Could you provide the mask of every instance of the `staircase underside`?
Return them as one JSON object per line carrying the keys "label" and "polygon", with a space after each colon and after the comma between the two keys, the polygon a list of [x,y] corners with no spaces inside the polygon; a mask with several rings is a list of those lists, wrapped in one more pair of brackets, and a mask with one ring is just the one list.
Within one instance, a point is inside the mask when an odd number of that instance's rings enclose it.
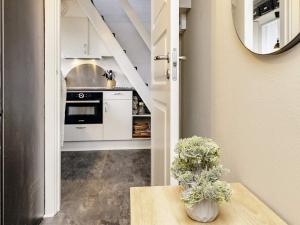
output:
{"label": "staircase underside", "polygon": [[94,27],[97,33],[113,56],[124,74],[143,100],[150,111],[151,111],[150,91],[148,86],[144,82],[142,78],[135,68],[126,54],[101,16],[91,1],[92,0],[76,0]]}

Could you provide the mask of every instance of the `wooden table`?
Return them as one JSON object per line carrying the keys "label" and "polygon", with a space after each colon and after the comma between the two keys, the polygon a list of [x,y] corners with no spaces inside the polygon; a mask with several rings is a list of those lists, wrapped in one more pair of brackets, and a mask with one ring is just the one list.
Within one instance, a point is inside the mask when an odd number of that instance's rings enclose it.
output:
{"label": "wooden table", "polygon": [[[137,188],[131,188],[130,192],[131,196],[131,225],[197,225],[202,224],[192,220],[186,215],[184,205],[180,198],[180,187],[139,187]],[[220,208],[220,214],[216,220],[208,224],[217,225],[288,225],[283,220],[257,198],[241,184],[232,184],[233,194],[231,202],[222,204]]]}

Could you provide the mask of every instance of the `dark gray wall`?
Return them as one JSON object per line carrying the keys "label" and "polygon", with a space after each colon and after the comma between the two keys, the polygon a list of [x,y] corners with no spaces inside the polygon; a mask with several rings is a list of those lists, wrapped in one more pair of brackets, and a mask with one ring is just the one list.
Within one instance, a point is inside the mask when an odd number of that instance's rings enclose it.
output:
{"label": "dark gray wall", "polygon": [[[2,150],[2,110],[2,70],[2,30],[2,7],[0,7],[0,204],[0,224],[2,224],[2,215],[3,203],[2,199],[3,191],[3,175],[2,171],[3,161],[2,155],[3,157]],[[0,6],[2,5],[2,0],[0,0]]]}
{"label": "dark gray wall", "polygon": [[44,0],[3,0],[4,2],[4,119],[4,225],[27,225],[38,224],[44,213]]}

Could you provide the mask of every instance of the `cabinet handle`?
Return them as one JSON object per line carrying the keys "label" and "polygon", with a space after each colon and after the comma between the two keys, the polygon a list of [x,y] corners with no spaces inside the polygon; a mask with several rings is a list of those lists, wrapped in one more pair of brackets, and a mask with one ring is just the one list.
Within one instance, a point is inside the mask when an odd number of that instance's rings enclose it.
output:
{"label": "cabinet handle", "polygon": [[113,95],[121,95],[121,93],[119,92],[115,92],[117,93],[113,93]]}
{"label": "cabinet handle", "polygon": [[87,55],[88,51],[87,49],[88,45],[86,44],[84,44],[83,48],[84,46],[84,54]]}
{"label": "cabinet handle", "polygon": [[108,104],[106,102],[104,105],[104,110],[107,114],[108,110]]}
{"label": "cabinet handle", "polygon": [[86,129],[88,127],[75,127],[78,129]]}

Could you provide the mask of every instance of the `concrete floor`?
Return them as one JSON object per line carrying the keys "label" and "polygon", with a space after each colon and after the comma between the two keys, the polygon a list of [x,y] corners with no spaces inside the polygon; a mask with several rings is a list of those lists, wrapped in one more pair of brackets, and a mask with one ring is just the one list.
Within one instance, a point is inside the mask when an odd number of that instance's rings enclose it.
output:
{"label": "concrete floor", "polygon": [[44,220],[41,225],[130,225],[130,205],[129,188],[135,186],[150,186],[150,150],[129,150],[127,151],[105,151],[83,152],[62,152],[62,200],[61,211],[56,217]]}

